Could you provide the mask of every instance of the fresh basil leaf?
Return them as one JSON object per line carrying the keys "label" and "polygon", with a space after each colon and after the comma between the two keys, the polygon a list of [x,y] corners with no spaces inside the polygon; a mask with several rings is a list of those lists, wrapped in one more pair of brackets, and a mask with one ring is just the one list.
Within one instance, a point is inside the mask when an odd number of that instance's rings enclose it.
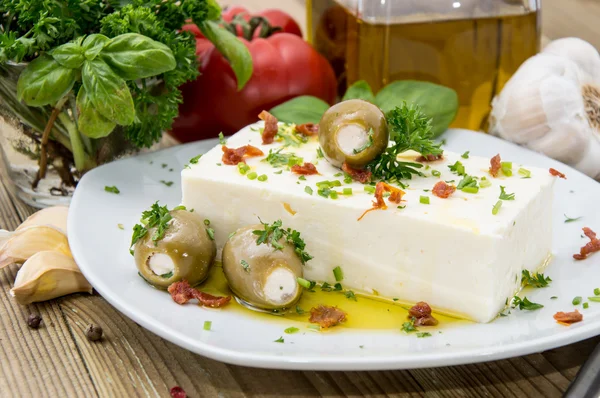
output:
{"label": "fresh basil leaf", "polygon": [[44,54],[33,60],[21,73],[17,85],[17,96],[19,100],[23,100],[28,106],[41,106],[54,104],[71,90],[75,82],[76,74],[76,70],[62,66],[55,60],[51,56]]}
{"label": "fresh basil leaf", "polygon": [[269,112],[279,119],[279,121],[298,124],[311,123],[319,123],[322,116],[329,106],[326,102],[316,97],[310,96],[299,96],[283,103],[271,109]]}
{"label": "fresh basil leaf", "polygon": [[99,138],[107,136],[111,133],[116,126],[116,123],[102,116],[95,108],[86,92],[85,87],[81,86],[76,100],[76,104],[78,112],[78,120],[77,120],[79,131],[88,137],[93,138]]}
{"label": "fresh basil leaf", "polygon": [[120,125],[129,125],[134,121],[135,113],[132,96],[124,80],[114,73],[110,67],[98,57],[92,61],[85,61],[82,70],[82,82],[89,97],[96,110],[103,116],[112,121]]}
{"label": "fresh basil leaf", "polygon": [[100,34],[92,34],[88,36],[83,42],[84,54],[86,59],[90,61],[94,60],[103,49],[110,40],[107,36]]}
{"label": "fresh basil leaf", "polygon": [[126,80],[132,80],[150,77],[172,70],[176,67],[176,61],[170,48],[162,43],[153,40],[145,36],[135,33],[128,33],[112,38],[101,51],[100,56],[113,70],[117,74]]}
{"label": "fresh basil leaf", "polygon": [[375,97],[373,93],[371,88],[367,82],[363,80],[359,80],[352,84],[347,90],[342,99],[342,101],[353,99],[360,99],[374,103],[375,101]]}
{"label": "fresh basil leaf", "polygon": [[216,48],[229,62],[236,76],[238,91],[242,89],[251,77],[253,72],[253,67],[252,58],[248,49],[245,44],[229,31],[219,26],[218,23],[211,21],[205,21],[198,25],[202,33],[208,40],[214,44]]}
{"label": "fresh basil leaf", "polygon": [[75,69],[80,68],[85,60],[83,48],[81,44],[82,41],[81,37],[73,42],[66,43],[55,48],[48,52],[60,65],[69,68]]}
{"label": "fresh basil leaf", "polygon": [[459,106],[457,93],[450,88],[427,82],[407,80],[392,82],[379,91],[375,98],[375,104],[381,108],[384,114],[396,107],[401,107],[404,101],[410,104],[416,104],[420,106],[422,112],[427,116],[433,119],[432,124],[433,137],[437,137],[445,131],[456,116]]}

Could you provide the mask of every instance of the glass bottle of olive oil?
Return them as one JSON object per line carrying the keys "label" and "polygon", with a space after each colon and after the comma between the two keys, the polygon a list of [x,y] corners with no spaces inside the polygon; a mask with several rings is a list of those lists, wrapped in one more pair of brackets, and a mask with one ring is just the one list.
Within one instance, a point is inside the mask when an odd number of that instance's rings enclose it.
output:
{"label": "glass bottle of olive oil", "polygon": [[337,75],[339,92],[342,96],[347,86],[358,80],[366,80],[375,92],[388,83],[397,80],[424,80],[451,87],[458,92],[460,107],[457,117],[452,126],[474,129],[483,129],[487,120],[491,100],[526,59],[538,52],[540,45],[539,0],[307,0],[309,41],[330,61]]}

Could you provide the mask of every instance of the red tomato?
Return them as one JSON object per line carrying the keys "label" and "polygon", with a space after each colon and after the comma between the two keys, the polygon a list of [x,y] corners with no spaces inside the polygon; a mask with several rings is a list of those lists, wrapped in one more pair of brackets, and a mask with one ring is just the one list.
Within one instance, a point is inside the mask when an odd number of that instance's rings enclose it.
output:
{"label": "red tomato", "polygon": [[[258,14],[266,18],[272,26],[281,26],[282,30],[266,38],[259,38],[255,32],[251,41],[240,38],[249,49],[253,62],[253,75],[242,91],[237,92],[237,81],[229,64],[210,42],[206,40],[195,25],[187,25],[182,28],[191,32],[196,36],[201,76],[196,80],[182,86],[183,102],[179,108],[179,115],[173,124],[172,133],[180,141],[185,142],[214,137],[220,132],[230,135],[245,126],[258,120],[258,114],[294,97],[302,95],[312,95],[332,104],[336,96],[336,78],[328,61],[301,38],[301,31],[293,19],[283,12],[276,10],[266,10]],[[225,22],[233,20],[234,16],[247,10],[237,6],[226,9],[222,16]],[[254,15],[245,14],[243,19],[248,19]],[[242,31],[238,29],[238,36],[242,36]]]}

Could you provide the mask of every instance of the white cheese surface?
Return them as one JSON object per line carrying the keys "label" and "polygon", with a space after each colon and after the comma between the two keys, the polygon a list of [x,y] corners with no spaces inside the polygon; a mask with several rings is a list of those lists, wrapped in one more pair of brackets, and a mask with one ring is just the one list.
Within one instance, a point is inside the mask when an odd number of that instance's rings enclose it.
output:
{"label": "white cheese surface", "polygon": [[[306,176],[304,181],[286,167],[276,168],[263,160],[270,151],[282,148],[282,141],[263,146],[259,130],[262,122],[245,128],[227,140],[227,147],[234,148],[249,144],[261,149],[266,156],[245,159],[251,169],[243,176],[236,167],[223,164],[221,144],[215,147],[194,164],[182,171],[183,204],[211,220],[218,248],[222,247],[230,233],[243,226],[257,223],[257,217],[269,223],[281,218],[284,226],[299,230],[306,243],[306,249],[314,258],[305,265],[305,279],[334,283],[333,268],[340,265],[344,274],[343,287],[409,302],[426,301],[436,310],[483,322],[491,321],[519,289],[522,269],[534,271],[544,265],[550,254],[551,244],[552,177],[547,170],[513,164],[513,176],[493,178],[488,173],[490,159],[471,156],[466,160],[458,154],[445,152],[443,160],[426,163],[429,167],[421,169],[425,176],[404,181],[407,185],[400,208],[386,200],[389,209],[371,211],[360,221],[356,220],[373,205],[374,195],[364,191],[365,186],[355,182],[346,184],[340,170],[318,156],[319,145],[316,136],[298,147],[288,146],[280,153],[292,153],[315,165],[320,175]],[[486,176],[493,185],[474,194],[457,191],[448,199],[437,198],[430,191],[439,180],[458,182],[462,179],[447,168],[458,160],[464,165],[467,174],[478,177]],[[341,186],[332,188],[339,193],[337,199],[325,198],[319,195],[316,183],[324,180],[341,182]],[[501,184],[507,192],[515,194],[515,200],[504,201],[497,215],[492,215],[492,208],[499,199]],[[251,180],[246,176],[251,172],[269,177],[267,181]],[[531,172],[531,178],[523,178],[517,171],[521,166]],[[420,203],[421,195],[429,197],[430,205]],[[406,161],[414,161],[417,154],[405,154]],[[352,188],[353,195],[342,195],[343,188]],[[431,176],[434,169],[440,172],[440,177]],[[305,191],[310,187],[312,195]]]}

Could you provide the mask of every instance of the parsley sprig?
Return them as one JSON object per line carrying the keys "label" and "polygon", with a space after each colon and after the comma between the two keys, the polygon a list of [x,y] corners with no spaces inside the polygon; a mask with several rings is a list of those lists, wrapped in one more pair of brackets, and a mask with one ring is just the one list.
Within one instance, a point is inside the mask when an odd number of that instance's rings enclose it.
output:
{"label": "parsley sprig", "polygon": [[264,228],[263,230],[254,230],[253,233],[258,236],[256,241],[257,245],[264,244],[270,245],[276,250],[283,250],[284,246],[279,242],[282,238],[287,242],[293,245],[295,252],[303,264],[312,259],[313,258],[309,253],[305,251],[305,242],[301,237],[299,232],[290,228],[286,229],[282,228],[282,221],[278,220],[270,224],[266,223],[259,219]]}
{"label": "parsley sprig", "polygon": [[526,297],[521,298],[517,296],[514,296],[512,303],[512,308],[517,308],[517,307],[521,310],[527,310],[531,311],[539,309],[545,307],[541,304],[532,302]]}
{"label": "parsley sprig", "polygon": [[[131,249],[138,241],[146,236],[149,230],[156,227],[155,231],[151,238],[155,245],[163,238],[169,226],[172,216],[167,206],[159,206],[158,201],[151,205],[150,210],[145,210],[142,214],[140,224],[136,224],[133,228],[133,233],[130,248],[131,255],[134,251]],[[186,210],[185,206],[177,206],[171,210],[173,211],[180,210]]]}
{"label": "parsley sprig", "polygon": [[550,277],[545,277],[543,273],[535,273],[531,274],[528,270],[523,270],[522,275],[521,282],[523,287],[532,286],[536,288],[540,288],[547,287],[552,280]]}
{"label": "parsley sprig", "polygon": [[415,151],[424,156],[431,155],[439,155],[443,153],[441,144],[433,142],[432,119],[427,117],[418,106],[403,104],[403,107],[397,107],[386,114],[391,139],[394,143],[379,156],[366,167],[372,172],[373,177],[384,180],[397,179],[411,179],[413,175],[422,175],[419,169],[423,167],[421,163],[401,161],[397,159],[400,154],[409,150]]}

